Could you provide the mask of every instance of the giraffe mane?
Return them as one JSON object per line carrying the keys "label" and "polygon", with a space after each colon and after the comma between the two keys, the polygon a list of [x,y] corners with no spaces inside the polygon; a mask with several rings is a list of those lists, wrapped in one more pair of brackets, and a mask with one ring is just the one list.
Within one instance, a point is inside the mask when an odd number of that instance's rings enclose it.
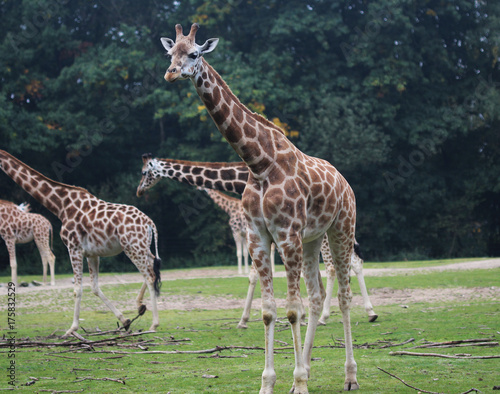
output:
{"label": "giraffe mane", "polygon": [[203,162],[195,161],[181,160],[165,158],[156,158],[157,161],[168,163],[184,165],[196,166],[200,166],[212,168],[223,168],[242,167],[246,167],[246,165],[243,161],[235,162]]}
{"label": "giraffe mane", "polygon": [[285,135],[284,130],[260,114],[257,113],[250,110],[246,105],[242,104],[238,97],[234,94],[230,88],[224,80],[212,66],[203,58],[202,60],[209,69],[213,72],[215,77],[217,80],[219,85],[227,92],[229,96],[236,104],[240,105],[244,112],[251,116],[255,120],[260,123],[262,123],[284,135]]}
{"label": "giraffe mane", "polygon": [[3,205],[16,206],[16,204],[12,202],[5,200],[0,199],[0,205]]}
{"label": "giraffe mane", "polygon": [[221,195],[226,198],[230,200],[241,202],[241,199],[240,199],[236,197],[230,196],[227,194],[221,191],[213,189],[206,189],[216,193],[217,194]]}

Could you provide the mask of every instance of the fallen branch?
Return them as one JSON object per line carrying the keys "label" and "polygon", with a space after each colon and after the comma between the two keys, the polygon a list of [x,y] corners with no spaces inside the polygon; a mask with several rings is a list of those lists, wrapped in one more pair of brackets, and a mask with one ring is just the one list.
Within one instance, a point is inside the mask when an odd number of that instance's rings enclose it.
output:
{"label": "fallen branch", "polygon": [[77,393],[85,391],[83,390],[85,389],[77,390],[59,390],[43,389],[39,389],[38,392],[49,392],[53,394],[71,393]]}
{"label": "fallen branch", "polygon": [[394,344],[387,344],[380,347],[380,348],[384,348],[400,346],[410,343],[416,340],[413,338],[411,338],[406,341],[400,343]]}
{"label": "fallen branch", "polygon": [[492,347],[497,346],[500,344],[492,339],[470,339],[468,340],[459,340],[443,342],[431,343],[426,344],[413,347],[411,348],[443,348],[453,347],[476,346],[490,346]]}
{"label": "fallen branch", "polygon": [[[127,338],[139,336],[147,334],[155,333],[155,331],[142,331],[144,332],[139,332],[121,335],[110,338],[106,338],[97,340],[89,340],[74,332],[73,335],[81,341],[78,342],[73,339],[60,342],[50,342],[30,341],[28,340],[16,342],[16,348],[29,347],[50,347],[59,346],[66,347],[88,345],[86,346],[105,345],[111,345],[116,344],[116,341],[123,340]],[[0,343],[0,348],[5,348],[11,345],[7,342],[3,343]]]}
{"label": "fallen branch", "polygon": [[117,379],[104,377],[104,378],[85,377],[80,377],[82,378],[77,377],[77,380],[73,381],[73,383],[76,383],[81,382],[87,380],[107,381],[110,381],[120,383],[125,385],[125,381],[121,379]]}
{"label": "fallen branch", "polygon": [[388,354],[393,356],[404,355],[413,356],[432,357],[450,358],[454,359],[491,359],[500,358],[500,355],[484,356],[459,355],[448,355],[433,353],[421,353],[402,351],[397,351],[395,352],[391,352]]}
{"label": "fallen branch", "polygon": [[[379,367],[377,367],[379,370],[398,380],[404,384],[404,385],[417,391],[421,393],[436,394],[443,394],[441,393],[424,390],[419,388],[417,388],[407,383],[403,380],[397,376],[393,374],[386,371]],[[471,388],[471,389],[465,392],[459,394],[467,394],[471,392],[481,392],[480,390],[473,388]]]}

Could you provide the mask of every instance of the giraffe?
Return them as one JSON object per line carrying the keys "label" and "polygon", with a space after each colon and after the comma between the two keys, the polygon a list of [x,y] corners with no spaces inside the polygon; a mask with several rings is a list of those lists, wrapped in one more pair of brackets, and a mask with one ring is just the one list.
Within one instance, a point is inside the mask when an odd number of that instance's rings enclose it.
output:
{"label": "giraffe", "polygon": [[39,214],[29,212],[29,204],[16,205],[10,201],[0,200],[0,236],[5,241],[9,254],[11,270],[11,280],[17,287],[17,262],[16,257],[15,244],[21,244],[30,242],[34,240],[41,256],[43,269],[43,283],[47,284],[47,266],[50,266],[51,285],[55,286],[55,275],[54,271],[55,263],[55,257],[51,249],[53,231],[51,223],[43,216]]}
{"label": "giraffe", "polygon": [[[143,164],[141,181],[137,189],[137,196],[141,197],[145,191],[149,189],[159,182],[161,178],[168,178],[207,189],[220,190],[242,194],[246,185],[248,177],[248,168],[245,163],[241,162],[226,163],[208,162],[197,162],[171,159],[153,158],[151,153],[146,153],[142,155]],[[248,328],[247,324],[250,314],[252,301],[258,277],[257,271],[252,263],[249,274],[249,286],[242,316],[236,328],[244,329]],[[240,233],[242,233],[244,228],[245,235],[242,240],[245,244],[246,249],[246,218],[240,213],[240,218],[236,220],[241,224]],[[272,270],[274,273],[275,261],[275,244],[271,244],[271,264]],[[241,211],[243,210],[240,199],[238,199]],[[247,259],[248,249],[245,253],[245,259]],[[235,243],[239,242],[235,238]]]}
{"label": "giraffe", "polygon": [[[71,335],[78,330],[82,288],[83,257],[87,257],[92,290],[109,308],[127,330],[131,323],[109,300],[101,291],[98,284],[99,257],[118,255],[123,251],[137,267],[143,276],[151,295],[153,320],[150,330],[154,330],[159,326],[157,299],[161,283],[160,272],[160,260],[157,247],[158,237],[156,226],[150,218],[133,206],[111,203],[101,200],[82,188],[53,181],[30,167],[6,151],[0,150],[0,168],[15,182],[61,220],[62,224],[60,235],[68,250],[74,274],[75,307],[72,324],[63,337]],[[156,255],[151,254],[150,247],[153,235],[155,243]],[[141,291],[136,303],[141,301],[143,291]]]}
{"label": "giraffe", "polygon": [[[312,345],[325,295],[319,272],[319,254],[323,236],[327,233],[339,286],[338,294],[343,323],[346,354],[344,390],[358,389],[357,368],[353,353],[350,317],[350,306],[352,294],[349,284],[350,260],[354,245],[356,211],[354,193],[345,179],[329,162],[306,155],[296,148],[286,137],[281,129],[263,117],[251,111],[240,102],[220,76],[202,56],[215,49],[219,39],[209,39],[202,45],[195,44],[195,36],[199,26],[193,23],[189,35],[184,36],[181,25],[176,25],[176,40],[161,38],[162,43],[171,59],[171,64],[164,75],[167,82],[190,79],[207,110],[222,135],[250,169],[249,178],[243,194],[242,202],[248,222],[248,247],[260,279],[262,303],[262,316],[265,332],[265,366],[262,376],[260,394],[273,393],[276,377],[274,362],[274,333],[277,313],[270,262],[271,243],[275,242],[286,270],[287,284],[286,314],[290,322],[294,345],[295,361],[294,378],[291,393],[308,393],[307,382],[310,372]],[[303,273],[310,302],[308,323],[303,350],[301,341],[299,316],[301,311],[300,284],[301,270]]]}
{"label": "giraffe", "polygon": [[[241,200],[227,195],[219,191],[205,188],[202,188],[218,206],[222,208],[230,217],[229,223],[236,243],[241,242],[241,247],[245,256],[245,267],[247,270],[248,257],[248,253],[246,245],[247,227],[247,222],[242,205]],[[248,328],[247,323],[250,316],[251,306],[258,276],[255,266],[252,263],[249,275],[249,286],[242,316],[236,328],[243,329]],[[271,269],[274,274],[275,268],[275,244],[272,242],[270,255],[271,265]]]}
{"label": "giraffe", "polygon": [[[229,191],[242,194],[248,179],[249,170],[245,163],[241,162],[225,163],[197,162],[168,159],[153,158],[151,153],[142,155],[143,166],[142,171],[142,177],[136,193],[139,197],[147,190],[155,185],[162,177],[174,179],[192,185],[201,186],[218,190]],[[324,303],[323,311],[318,323],[324,326],[329,317],[331,301],[335,279],[335,270],[326,235],[322,241],[321,252],[325,264],[327,280],[326,297]],[[369,317],[369,322],[374,322],[378,316],[374,311],[367,291],[363,273],[363,261],[360,256],[359,245],[355,242],[355,249],[351,257],[352,268],[357,277],[363,298],[365,309]],[[250,313],[253,296],[258,276],[252,264],[249,276],[249,287],[242,317],[237,327],[246,328]],[[274,255],[275,243],[271,245],[271,265],[274,274]]]}
{"label": "giraffe", "polygon": [[248,274],[248,253],[246,243],[247,224],[242,205],[241,200],[237,198],[229,196],[219,191],[206,188],[199,188],[205,191],[216,204],[230,216],[229,225],[231,229],[236,246],[238,263],[238,273],[242,274],[242,257],[244,257],[245,274]]}
{"label": "giraffe", "polygon": [[[334,284],[336,273],[328,242],[328,238],[324,236],[321,247],[321,252],[325,266],[327,278],[326,296],[321,317],[320,318],[318,323],[324,326],[330,315],[330,307]],[[363,259],[359,248],[359,244],[355,241],[353,253],[351,255],[351,267],[357,277],[364,303],[364,306],[369,318],[369,322],[373,322],[379,317],[374,311],[365,285],[363,270]]]}

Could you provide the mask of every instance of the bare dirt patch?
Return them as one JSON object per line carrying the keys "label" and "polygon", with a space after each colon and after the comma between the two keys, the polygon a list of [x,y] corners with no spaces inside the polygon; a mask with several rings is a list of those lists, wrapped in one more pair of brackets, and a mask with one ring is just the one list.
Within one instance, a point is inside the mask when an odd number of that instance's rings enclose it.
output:
{"label": "bare dirt patch", "polygon": [[[399,304],[403,306],[423,302],[455,302],[486,298],[490,300],[500,300],[500,287],[486,287],[470,288],[457,287],[453,288],[427,289],[410,289],[398,290],[387,288],[369,289],[371,301],[374,306]],[[159,310],[230,309],[236,309],[243,308],[244,303],[243,299],[221,297],[208,297],[192,295],[188,296],[169,295],[159,297]],[[35,305],[52,310],[73,309],[72,302],[66,306],[58,305],[50,300],[59,299],[62,295],[67,296],[68,292],[73,286],[70,278],[56,280],[56,286],[27,287],[18,289],[18,297],[24,294],[31,295],[23,303],[25,308]],[[423,273],[427,271],[465,270],[476,269],[491,269],[500,267],[500,259],[493,259],[458,263],[433,267],[417,268],[401,268],[397,269],[383,268],[364,269],[365,277]],[[241,276],[231,269],[202,269],[165,271],[162,280],[167,281],[181,279],[235,277]],[[140,283],[142,279],[141,275],[137,273],[120,274],[101,276],[99,280],[100,284]],[[127,300],[115,301],[117,307],[125,310],[134,308],[135,294],[128,293]],[[99,302],[96,298],[92,305],[93,310],[108,310],[103,303]],[[353,299],[353,306],[363,307],[363,301],[361,295],[355,295]],[[257,293],[251,308],[260,309],[260,295]],[[285,305],[285,299],[276,299],[277,306],[281,308]],[[84,287],[90,286],[89,277],[84,277]],[[0,295],[7,294],[7,288],[3,286],[0,290]],[[284,277],[284,272],[277,272],[275,277]],[[337,301],[335,297],[331,303],[334,308]],[[35,293],[39,293],[42,297],[36,297]],[[146,293],[145,302],[149,299]],[[307,298],[303,301],[307,306]],[[0,310],[5,309],[1,304]],[[81,305],[84,310],[86,305]]]}

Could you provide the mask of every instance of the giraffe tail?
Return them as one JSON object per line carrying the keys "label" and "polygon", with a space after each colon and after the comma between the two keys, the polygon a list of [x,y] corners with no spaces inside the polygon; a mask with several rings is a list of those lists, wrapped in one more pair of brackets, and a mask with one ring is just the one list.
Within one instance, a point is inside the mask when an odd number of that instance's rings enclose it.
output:
{"label": "giraffe tail", "polygon": [[159,296],[162,283],[161,280],[161,271],[160,273],[161,265],[161,260],[158,254],[158,234],[157,229],[154,223],[152,223],[151,226],[154,238],[155,246],[155,255],[153,265],[153,271],[155,275],[155,279],[153,284],[156,295]]}
{"label": "giraffe tail", "polygon": [[354,247],[354,253],[360,258],[358,259],[364,260],[364,257],[361,251],[359,243],[355,240]]}

